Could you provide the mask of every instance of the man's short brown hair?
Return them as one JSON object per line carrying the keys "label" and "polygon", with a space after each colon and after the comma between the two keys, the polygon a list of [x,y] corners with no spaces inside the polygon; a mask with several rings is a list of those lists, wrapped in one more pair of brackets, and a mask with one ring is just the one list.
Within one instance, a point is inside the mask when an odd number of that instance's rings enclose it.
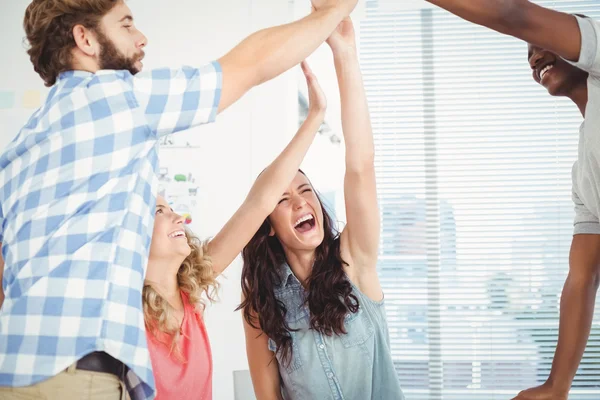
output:
{"label": "man's short brown hair", "polygon": [[44,81],[46,86],[52,86],[60,73],[72,69],[72,50],[76,45],[73,35],[73,28],[79,24],[93,31],[97,30],[101,18],[105,15],[117,4],[119,0],[33,0],[26,10],[23,24],[29,46],[28,53],[35,70]]}

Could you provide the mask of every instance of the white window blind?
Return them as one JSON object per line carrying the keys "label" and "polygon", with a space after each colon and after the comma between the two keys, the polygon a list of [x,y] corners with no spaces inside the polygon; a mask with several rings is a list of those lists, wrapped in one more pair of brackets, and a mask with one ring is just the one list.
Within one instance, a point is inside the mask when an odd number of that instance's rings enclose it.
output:
{"label": "white window blind", "polygon": [[[383,220],[379,269],[386,300],[393,358],[408,400],[506,400],[522,389],[542,383],[549,374],[558,333],[559,298],[568,270],[568,255],[572,236],[571,167],[576,157],[579,126],[583,117],[568,99],[555,99],[533,81],[528,64],[526,43],[464,21],[440,9],[401,10],[370,0],[360,27],[361,64],[370,106],[376,146],[376,163],[380,206]],[[600,312],[598,304],[591,337],[569,399],[600,399]],[[596,0],[537,1],[540,5],[600,19],[600,3]]]}

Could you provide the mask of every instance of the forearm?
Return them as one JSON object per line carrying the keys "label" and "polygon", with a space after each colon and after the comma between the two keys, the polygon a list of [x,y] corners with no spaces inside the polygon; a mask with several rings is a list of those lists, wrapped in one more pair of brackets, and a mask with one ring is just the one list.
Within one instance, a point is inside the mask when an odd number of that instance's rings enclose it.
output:
{"label": "forearm", "polygon": [[488,27],[501,33],[509,35],[554,53],[568,60],[575,61],[579,59],[582,40],[578,23],[575,17],[569,14],[549,9],[527,0],[426,0],[431,3],[443,8],[460,17],[477,24]]}
{"label": "forearm", "polygon": [[531,3],[526,0],[425,0],[475,24],[482,25],[500,32],[510,34],[510,26],[517,24],[523,18],[525,8]]}
{"label": "forearm", "polygon": [[356,50],[351,48],[343,51],[334,52],[334,60],[340,94],[342,127],[346,149],[346,170],[350,172],[373,168],[374,148],[372,130],[367,101],[361,72]]}
{"label": "forearm", "polygon": [[261,30],[249,36],[220,60],[225,69],[230,64],[236,69],[245,71],[245,75],[251,77],[252,81],[250,86],[256,86],[277,76],[299,63],[315,51],[317,47],[323,43],[335,28],[344,16],[344,10],[339,7],[329,7],[314,12],[302,19],[294,22]]}
{"label": "forearm", "polygon": [[561,307],[559,334],[559,338],[550,376],[550,381],[554,390],[567,395],[583,355],[589,337],[594,311],[594,306],[598,285],[598,272],[589,276],[578,276],[570,274],[566,281],[561,298]]}
{"label": "forearm", "polygon": [[270,389],[256,388],[255,386],[255,395],[257,400],[283,400],[280,389],[276,389],[268,388]]}
{"label": "forearm", "polygon": [[305,156],[308,151],[323,120],[323,114],[309,112],[309,115],[290,142],[274,161],[262,172],[248,194],[247,201],[254,202],[261,202],[255,206],[264,207],[271,210],[275,207],[281,196],[289,184],[294,178]]}

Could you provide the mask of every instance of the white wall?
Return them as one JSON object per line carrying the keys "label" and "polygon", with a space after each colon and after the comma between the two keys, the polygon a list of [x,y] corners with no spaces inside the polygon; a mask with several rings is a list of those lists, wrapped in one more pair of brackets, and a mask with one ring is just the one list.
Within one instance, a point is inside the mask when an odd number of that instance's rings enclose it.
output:
{"label": "white wall", "polygon": [[18,107],[10,109],[0,108],[0,149],[4,148],[17,133],[20,128],[27,120],[33,110],[21,107],[25,91],[34,90],[45,94],[47,91],[38,75],[34,72],[23,44],[24,32],[22,28],[22,23],[24,11],[28,3],[22,0],[11,2],[3,0],[0,3],[0,54],[2,54],[2,62],[0,62],[0,91],[15,91],[15,103]]}
{"label": "white wall", "polygon": [[[299,67],[253,90],[219,117],[216,123],[179,134],[200,149],[162,152],[161,160],[166,163],[183,159],[193,171],[200,185],[199,205],[194,215],[193,229],[201,237],[213,236],[242,202],[255,177],[279,152],[297,129],[297,92],[299,83],[304,84]],[[149,43],[146,49],[145,68],[182,65],[199,65],[220,57],[247,35],[259,29],[288,22],[309,10],[305,7],[299,7],[290,1],[276,0],[177,0],[177,10],[160,0],[130,0],[128,4],[133,11],[138,26],[148,37]],[[0,149],[4,148],[35,109],[22,107],[24,92],[37,89],[45,96],[47,90],[31,66],[23,44],[22,18],[28,1],[4,1],[0,2],[0,26],[1,48],[4,59],[0,66],[0,90],[16,91],[16,106],[9,110],[0,110]],[[239,304],[241,263],[238,258],[226,271],[223,278],[220,302],[207,310],[206,317],[214,357],[214,399],[233,400],[232,371],[247,368],[241,315],[232,311]],[[318,137],[303,167],[319,189],[330,190],[341,185],[340,175],[343,158],[340,145],[336,149],[327,139]],[[329,98],[328,120],[335,129],[339,129],[339,103],[331,56],[327,48],[321,48],[310,61]],[[330,173],[323,173],[324,166]]]}

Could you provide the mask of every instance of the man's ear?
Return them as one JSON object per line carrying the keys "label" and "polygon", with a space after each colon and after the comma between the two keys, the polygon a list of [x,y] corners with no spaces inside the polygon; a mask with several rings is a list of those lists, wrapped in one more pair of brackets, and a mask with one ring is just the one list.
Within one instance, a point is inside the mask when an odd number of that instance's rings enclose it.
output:
{"label": "man's ear", "polygon": [[72,32],[77,48],[82,51],[86,55],[92,57],[96,55],[99,51],[99,47],[96,36],[94,33],[80,24],[76,24],[73,28]]}

